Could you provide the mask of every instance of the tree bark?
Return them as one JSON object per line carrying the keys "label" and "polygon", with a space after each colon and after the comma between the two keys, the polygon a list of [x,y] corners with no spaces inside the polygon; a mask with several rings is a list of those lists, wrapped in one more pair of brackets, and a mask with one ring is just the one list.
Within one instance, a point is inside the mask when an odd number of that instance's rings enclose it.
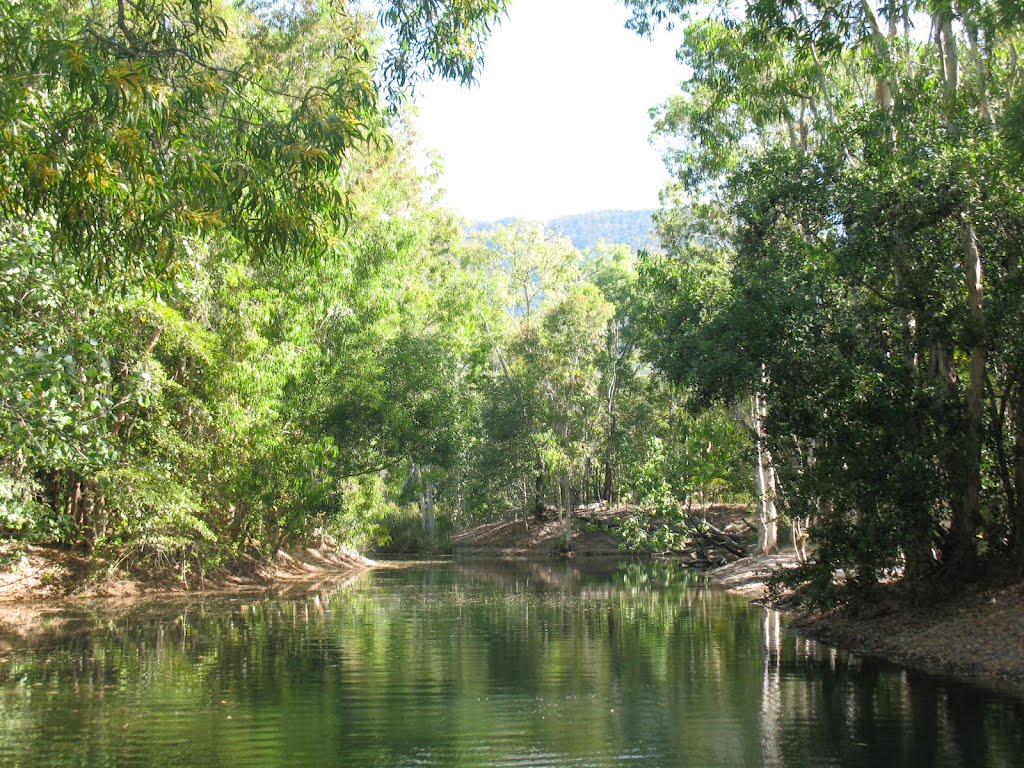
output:
{"label": "tree bark", "polygon": [[613,489],[613,445],[612,441],[614,436],[616,425],[616,419],[613,414],[610,419],[608,445],[607,443],[604,459],[604,471],[602,497],[609,505],[612,504]]}
{"label": "tree bark", "polygon": [[570,477],[567,472],[561,479],[564,489],[561,494],[565,509],[563,520],[563,531],[565,551],[571,551],[572,547],[572,521],[575,504],[574,494]]}
{"label": "tree bark", "polygon": [[611,370],[609,378],[605,405],[608,424],[604,456],[604,472],[602,498],[610,504],[613,488],[612,458],[616,427],[615,404],[618,390],[619,368],[618,346],[619,342],[619,330],[616,322],[610,345]]}
{"label": "tree bark", "polygon": [[538,461],[536,472],[534,503],[534,515],[537,521],[542,521],[545,513],[544,500],[544,465],[542,461]]}
{"label": "tree bark", "polygon": [[434,495],[433,483],[426,481],[425,486],[423,515],[423,525],[425,533],[432,538],[436,532],[436,525]]}
{"label": "tree bark", "polygon": [[961,237],[970,326],[969,351],[969,374],[967,398],[967,417],[964,446],[963,494],[959,512],[954,516],[950,532],[952,563],[969,574],[977,568],[977,535],[980,524],[981,458],[984,421],[984,404],[986,373],[984,297],[981,260],[976,234],[971,220],[965,216],[961,229]]}
{"label": "tree bark", "polygon": [[776,490],[775,473],[770,454],[767,448],[764,421],[766,413],[763,397],[758,391],[754,399],[754,416],[756,435],[758,480],[760,499],[758,523],[758,540],[759,550],[764,554],[771,554],[778,551],[778,526],[775,500]]}
{"label": "tree bark", "polygon": [[1013,420],[1015,427],[1014,466],[1014,486],[1013,533],[1014,537],[1013,548],[1018,568],[1024,570],[1024,384],[1019,384],[1013,410]]}
{"label": "tree bark", "polygon": [[420,489],[418,494],[419,498],[418,502],[421,515],[422,526],[425,533],[429,536],[435,535],[435,522],[433,492],[432,484],[428,481],[424,482],[420,465],[412,464],[412,472],[416,486]]}

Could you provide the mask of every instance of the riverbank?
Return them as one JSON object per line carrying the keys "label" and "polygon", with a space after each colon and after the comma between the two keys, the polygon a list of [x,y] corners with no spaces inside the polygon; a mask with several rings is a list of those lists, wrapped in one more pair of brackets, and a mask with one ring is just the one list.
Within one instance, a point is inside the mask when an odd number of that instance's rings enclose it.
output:
{"label": "riverbank", "polygon": [[[860,654],[878,657],[923,671],[990,683],[1024,695],[1024,585],[976,585],[921,594],[899,584],[883,586],[869,603],[822,612],[787,608],[789,628],[801,635]],[[628,508],[590,510],[578,515],[571,552],[563,552],[564,528],[557,520],[500,522],[480,526],[455,536],[456,553],[501,560],[576,555],[622,554],[618,531]],[[710,557],[731,560],[727,564],[703,571],[710,582],[757,602],[766,601],[765,582],[773,569],[793,567],[798,563],[793,551],[738,558],[719,550]],[[741,535],[746,533],[744,509],[723,507],[701,511],[717,528]],[[696,552],[688,551],[669,556],[684,565],[694,565]],[[708,556],[708,547],[700,546],[702,556]]]}
{"label": "riverbank", "polygon": [[[877,657],[926,672],[946,675],[996,686],[1019,695],[1024,694],[1024,584],[975,584],[923,594],[903,584],[884,585],[870,602],[818,612],[797,609],[789,612],[788,628],[799,634],[862,655]],[[791,552],[776,555],[745,558],[706,573],[708,579],[730,591],[761,601],[765,598],[765,580],[772,568],[793,566],[796,562]]]}
{"label": "riverbank", "polygon": [[369,569],[378,566],[374,561],[329,540],[314,546],[279,551],[271,561],[248,557],[229,569],[215,569],[203,572],[154,566],[126,569],[114,563],[72,550],[48,546],[2,544],[0,548],[0,598],[0,602],[51,600],[69,598],[130,598],[148,595],[213,592],[268,588],[280,583]]}
{"label": "riverbank", "polygon": [[[571,557],[621,557],[630,555],[624,533],[627,528],[637,528],[635,521],[631,520],[637,513],[636,506],[626,504],[609,507],[601,502],[581,507],[574,513],[569,536],[565,535],[569,524],[550,509],[539,519],[531,515],[524,518],[482,524],[460,532],[451,538],[455,556],[503,559],[546,558],[552,556]],[[701,540],[692,541],[681,548],[665,554],[695,567],[724,563],[736,557],[734,551],[743,551],[743,543],[752,544],[756,539],[756,531],[748,520],[753,515],[747,504],[712,504],[691,509],[692,519],[712,526],[718,533]],[[678,518],[671,521],[641,516],[651,536],[663,525],[678,525]],[[714,543],[716,538],[725,541],[725,546]]]}
{"label": "riverbank", "polygon": [[[824,612],[789,610],[788,626],[798,634],[854,652],[884,659],[918,669],[992,684],[1024,695],[1024,582],[1010,585],[975,585],[923,595],[899,584],[882,587],[871,602]],[[231,571],[214,571],[202,575],[168,569],[124,571],[71,551],[39,546],[8,547],[0,552],[8,564],[0,568],[0,603],[11,604],[81,598],[133,598],[153,595],[186,595],[288,589],[300,583],[337,578],[392,564],[379,563],[327,542],[322,546],[279,553],[273,561],[251,561]],[[487,555],[498,560],[553,556],[562,531],[549,521],[545,525],[493,524],[475,532],[476,556]],[[797,564],[792,552],[774,555],[745,557],[704,572],[711,582],[754,601],[765,600],[765,581],[772,570]],[[598,526],[575,540],[580,554],[620,555],[606,530]]]}

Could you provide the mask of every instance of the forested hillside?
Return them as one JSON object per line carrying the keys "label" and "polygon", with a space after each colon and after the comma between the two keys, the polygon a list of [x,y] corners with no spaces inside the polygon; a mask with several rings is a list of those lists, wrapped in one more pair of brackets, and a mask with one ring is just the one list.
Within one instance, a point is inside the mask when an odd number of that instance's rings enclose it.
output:
{"label": "forested hillside", "polygon": [[657,239],[653,218],[654,210],[642,210],[628,211],[617,210],[613,211],[599,211],[561,217],[547,221],[546,226],[553,231],[570,239],[579,250],[596,247],[599,242],[628,245],[635,250],[656,249]]}
{"label": "forested hillside", "polygon": [[[655,210],[629,210],[597,211],[560,217],[538,223],[553,233],[566,237],[579,250],[593,249],[601,242],[612,245],[626,245],[635,250],[653,250],[659,248],[654,218]],[[503,219],[495,222],[477,222],[471,225],[470,230],[479,231],[512,225],[515,219]]]}

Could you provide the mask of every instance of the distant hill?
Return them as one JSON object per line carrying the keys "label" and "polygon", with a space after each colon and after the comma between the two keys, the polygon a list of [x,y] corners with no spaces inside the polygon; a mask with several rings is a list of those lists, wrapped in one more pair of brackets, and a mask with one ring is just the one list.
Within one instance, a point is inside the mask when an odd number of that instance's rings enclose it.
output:
{"label": "distant hill", "polygon": [[[575,247],[580,250],[592,248],[602,241],[608,244],[623,244],[631,246],[634,250],[658,248],[652,217],[655,210],[642,210],[623,210],[597,211],[561,217],[542,222],[547,229],[569,238]],[[489,222],[476,222],[470,227],[474,232],[510,225],[515,219],[508,218]]]}

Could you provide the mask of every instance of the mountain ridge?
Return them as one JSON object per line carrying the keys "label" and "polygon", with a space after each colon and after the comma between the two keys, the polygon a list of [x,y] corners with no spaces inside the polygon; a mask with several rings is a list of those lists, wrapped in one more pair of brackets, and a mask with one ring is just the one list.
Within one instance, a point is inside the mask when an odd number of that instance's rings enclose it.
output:
{"label": "mountain ridge", "polygon": [[654,209],[627,210],[623,209],[608,209],[568,215],[545,220],[520,217],[510,217],[488,221],[471,222],[470,230],[474,232],[484,231],[510,225],[516,221],[529,221],[542,224],[546,229],[568,238],[578,250],[584,250],[596,247],[600,241],[612,245],[625,244],[636,250],[659,248],[653,220]]}

